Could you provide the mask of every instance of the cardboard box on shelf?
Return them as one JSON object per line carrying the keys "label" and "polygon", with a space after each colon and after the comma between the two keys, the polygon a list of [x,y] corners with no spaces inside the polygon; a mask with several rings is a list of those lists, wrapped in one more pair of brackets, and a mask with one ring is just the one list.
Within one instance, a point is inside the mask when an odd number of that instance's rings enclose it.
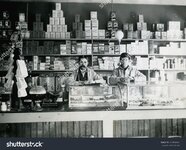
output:
{"label": "cardboard box on shelf", "polygon": [[97,43],[93,43],[93,47],[92,52],[94,53],[98,53],[99,51],[99,44]]}
{"label": "cardboard box on shelf", "polygon": [[134,31],[134,28],[133,24],[129,24],[129,31]]}
{"label": "cardboard box on shelf", "polygon": [[52,32],[57,32],[58,28],[57,27],[59,26],[55,25],[52,25]]}
{"label": "cardboard box on shelf", "polygon": [[59,21],[60,25],[65,25],[65,19],[66,18],[62,17],[58,19],[60,20]]}
{"label": "cardboard box on shelf", "polygon": [[114,42],[109,42],[109,54],[114,54],[115,49],[114,44]]}
{"label": "cardboard box on shelf", "polygon": [[55,25],[59,25],[60,23],[60,22],[59,18],[54,18],[54,23]]}
{"label": "cardboard box on shelf", "polygon": [[75,20],[76,24],[78,22],[80,22],[80,16],[81,15],[77,14],[75,16]]}
{"label": "cardboard box on shelf", "polygon": [[157,24],[156,26],[156,30],[161,32],[165,31],[164,24]]}
{"label": "cardboard box on shelf", "polygon": [[61,55],[66,54],[66,52],[67,46],[64,44],[60,44],[60,53]]}
{"label": "cardboard box on shelf", "polygon": [[83,31],[83,23],[79,23],[81,22],[77,23],[77,30]]}
{"label": "cardboard box on shelf", "polygon": [[181,28],[181,22],[179,21],[168,21],[168,30],[180,30]]}
{"label": "cardboard box on shelf", "polygon": [[110,14],[111,21],[115,21],[116,19],[116,12],[114,11],[113,10]]}
{"label": "cardboard box on shelf", "polygon": [[58,32],[56,34],[56,39],[60,39],[61,38],[61,34],[62,33]]}
{"label": "cardboard box on shelf", "polygon": [[56,3],[55,6],[56,11],[57,10],[61,10],[61,3]]}
{"label": "cardboard box on shelf", "polygon": [[144,16],[141,14],[139,14],[139,22],[143,23],[144,21]]}
{"label": "cardboard box on shelf", "polygon": [[49,23],[50,25],[54,25],[54,18],[52,17],[49,18]]}
{"label": "cardboard box on shelf", "polygon": [[51,35],[50,37],[51,33],[49,32],[45,32],[45,38],[51,38]]}
{"label": "cardboard box on shelf", "polygon": [[108,21],[107,25],[107,29],[110,30],[112,30],[113,26],[113,22],[112,21]]}
{"label": "cardboard box on shelf", "polygon": [[99,43],[99,52],[100,54],[104,54],[104,43]]}
{"label": "cardboard box on shelf", "polygon": [[85,29],[89,29],[90,28],[91,30],[91,20],[86,20],[84,21],[85,23]]}
{"label": "cardboard box on shelf", "polygon": [[91,20],[91,23],[92,29],[98,29],[99,28],[99,24],[98,20]]}
{"label": "cardboard box on shelf", "polygon": [[36,22],[41,22],[41,14],[36,14]]}
{"label": "cardboard box on shelf", "polygon": [[55,39],[56,37],[56,36],[55,32],[51,32],[50,34],[50,38],[51,38]]}
{"label": "cardboard box on shelf", "polygon": [[65,32],[61,32],[61,38],[64,39],[66,38],[66,33]]}
{"label": "cardboard box on shelf", "polygon": [[56,14],[57,12],[57,18],[62,18],[64,14],[63,11],[64,10],[57,10]]}
{"label": "cardboard box on shelf", "polygon": [[65,38],[68,39],[70,39],[70,32],[66,32]]}
{"label": "cardboard box on shelf", "polygon": [[124,23],[123,25],[123,29],[124,31],[128,31],[129,29],[129,24],[128,23]]}
{"label": "cardboard box on shelf", "polygon": [[97,11],[92,11],[91,10],[90,15],[91,20],[97,20]]}
{"label": "cardboard box on shelf", "polygon": [[92,54],[92,44],[87,44],[87,54]]}

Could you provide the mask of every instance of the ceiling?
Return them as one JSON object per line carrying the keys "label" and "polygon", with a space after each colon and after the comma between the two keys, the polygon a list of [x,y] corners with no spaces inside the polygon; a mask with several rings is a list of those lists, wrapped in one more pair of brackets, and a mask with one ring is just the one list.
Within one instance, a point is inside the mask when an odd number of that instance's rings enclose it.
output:
{"label": "ceiling", "polygon": [[[179,5],[186,6],[186,0],[113,0],[113,3],[126,4],[141,4],[158,5]],[[0,0],[3,1],[7,1],[5,2],[11,1],[9,2],[13,1],[12,2],[14,1],[21,2],[29,1],[27,2],[40,2],[38,1],[43,2],[67,2],[84,3],[98,3],[102,4],[101,3],[105,4],[107,3],[111,3],[112,0]]]}

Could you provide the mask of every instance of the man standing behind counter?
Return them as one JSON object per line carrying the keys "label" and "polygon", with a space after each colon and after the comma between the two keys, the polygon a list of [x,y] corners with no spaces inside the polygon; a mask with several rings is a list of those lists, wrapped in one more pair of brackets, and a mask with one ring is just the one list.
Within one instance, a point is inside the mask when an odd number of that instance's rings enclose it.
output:
{"label": "man standing behind counter", "polygon": [[138,82],[145,82],[146,80],[146,76],[142,74],[142,73],[132,66],[131,65],[131,56],[127,53],[122,53],[120,56],[120,66],[114,70],[112,75],[109,79],[109,83],[111,84],[126,83],[130,83],[131,81]]}
{"label": "man standing behind counter", "polygon": [[69,84],[72,85],[79,85],[88,84],[101,83],[105,83],[105,82],[102,77],[97,74],[94,70],[88,67],[88,59],[84,57],[80,57],[79,60],[79,67],[75,70],[74,71],[71,78],[70,79]]}

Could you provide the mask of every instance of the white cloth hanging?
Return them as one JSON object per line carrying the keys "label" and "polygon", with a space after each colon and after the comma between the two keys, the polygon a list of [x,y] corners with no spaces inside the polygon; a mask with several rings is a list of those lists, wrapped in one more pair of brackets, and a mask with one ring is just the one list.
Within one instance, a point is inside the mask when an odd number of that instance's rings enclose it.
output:
{"label": "white cloth hanging", "polygon": [[24,78],[28,76],[28,73],[26,65],[24,60],[18,60],[16,61],[17,65],[16,77],[19,77]]}

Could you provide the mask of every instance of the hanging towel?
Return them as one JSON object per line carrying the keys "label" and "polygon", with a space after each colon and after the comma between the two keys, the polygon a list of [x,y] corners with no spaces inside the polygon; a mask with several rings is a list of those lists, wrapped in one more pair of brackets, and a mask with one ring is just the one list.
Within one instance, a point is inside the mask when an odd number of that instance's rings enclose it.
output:
{"label": "hanging towel", "polygon": [[24,60],[18,60],[16,61],[17,65],[16,77],[19,77],[24,78],[28,76],[27,68]]}
{"label": "hanging towel", "polygon": [[18,89],[18,97],[26,97],[27,95],[27,93],[25,89]]}
{"label": "hanging towel", "polygon": [[19,89],[23,89],[27,88],[27,84],[24,78],[16,78],[17,80],[17,85],[18,91]]}

